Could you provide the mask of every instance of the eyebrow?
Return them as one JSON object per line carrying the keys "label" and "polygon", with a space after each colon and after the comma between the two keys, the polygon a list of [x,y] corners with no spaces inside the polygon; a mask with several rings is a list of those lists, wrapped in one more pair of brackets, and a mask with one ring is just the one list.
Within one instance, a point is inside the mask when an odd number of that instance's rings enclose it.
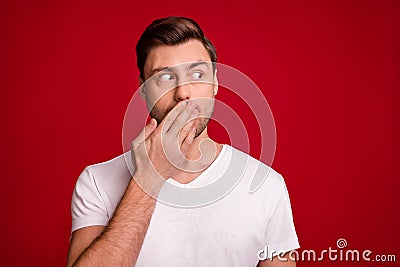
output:
{"label": "eyebrow", "polygon": [[150,73],[150,76],[154,75],[156,73],[168,68],[169,67],[156,67],[158,68],[154,68]]}
{"label": "eyebrow", "polygon": [[209,64],[208,63],[210,62],[201,61],[197,61],[199,62],[194,62],[190,64],[188,69],[191,69],[200,65],[204,65],[208,68],[209,68]]}
{"label": "eyebrow", "polygon": [[[188,68],[189,69],[195,68],[196,67],[200,65],[205,65],[208,69],[209,67],[209,63],[211,62],[201,61],[197,61],[192,63],[191,63]],[[154,75],[156,73],[169,68],[172,68],[167,66],[165,67],[159,67],[155,68],[150,72],[150,76]]]}

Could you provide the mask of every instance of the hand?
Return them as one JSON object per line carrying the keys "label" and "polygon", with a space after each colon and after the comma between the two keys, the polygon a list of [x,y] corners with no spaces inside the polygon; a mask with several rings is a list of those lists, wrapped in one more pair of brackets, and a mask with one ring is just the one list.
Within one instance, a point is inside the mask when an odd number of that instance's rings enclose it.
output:
{"label": "hand", "polygon": [[145,189],[151,190],[161,185],[167,178],[171,177],[179,170],[176,166],[183,166],[186,160],[186,156],[193,142],[196,131],[193,118],[197,116],[198,113],[193,102],[189,101],[180,103],[166,115],[162,122],[158,126],[156,121],[153,117],[139,135],[131,144],[131,149],[132,161],[135,167],[135,171],[134,176],[136,181]]}

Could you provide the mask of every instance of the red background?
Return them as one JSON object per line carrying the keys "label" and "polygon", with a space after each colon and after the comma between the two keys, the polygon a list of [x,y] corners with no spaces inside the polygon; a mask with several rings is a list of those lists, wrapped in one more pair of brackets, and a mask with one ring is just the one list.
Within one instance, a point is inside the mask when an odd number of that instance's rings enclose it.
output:
{"label": "red background", "polygon": [[[0,262],[4,266],[61,266],[65,264],[70,232],[70,200],[75,181],[85,166],[112,158],[122,152],[121,133],[124,112],[137,86],[134,46],[144,28],[155,18],[171,15],[181,15],[195,18],[216,46],[220,62],[233,66],[248,75],[263,91],[273,111],[277,128],[277,150],[273,167],[284,175],[290,193],[295,223],[302,248],[320,250],[336,247],[337,238],[346,238],[349,249],[370,249],[376,254],[397,254],[397,263],[400,259],[399,249],[398,182],[400,67],[400,6],[398,1],[318,1],[268,2],[251,0],[238,3],[227,2],[181,1],[120,2],[78,1],[2,1],[0,5],[1,35],[0,50],[1,108],[1,152],[2,205]],[[392,266],[396,264],[330,262],[326,260],[318,263],[304,262],[297,266]],[[225,101],[222,92],[218,99]]]}

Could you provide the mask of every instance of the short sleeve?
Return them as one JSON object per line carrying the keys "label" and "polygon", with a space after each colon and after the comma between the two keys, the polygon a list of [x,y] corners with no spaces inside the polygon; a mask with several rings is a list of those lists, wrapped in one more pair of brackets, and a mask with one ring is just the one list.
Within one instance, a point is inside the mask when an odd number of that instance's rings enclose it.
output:
{"label": "short sleeve", "polygon": [[76,183],[72,198],[71,206],[72,224],[72,232],[76,230],[87,226],[98,225],[107,225],[109,219],[106,207],[97,187],[95,180],[90,170],[90,167],[86,167],[79,177]]}
{"label": "short sleeve", "polygon": [[267,253],[267,258],[271,258],[278,255],[278,254],[290,251],[296,249],[300,247],[294,225],[291,206],[288,191],[285,183],[282,176],[279,175],[282,182],[279,190],[277,193],[277,200],[272,210],[267,221],[267,225],[265,235],[265,242],[266,246],[264,251]]}

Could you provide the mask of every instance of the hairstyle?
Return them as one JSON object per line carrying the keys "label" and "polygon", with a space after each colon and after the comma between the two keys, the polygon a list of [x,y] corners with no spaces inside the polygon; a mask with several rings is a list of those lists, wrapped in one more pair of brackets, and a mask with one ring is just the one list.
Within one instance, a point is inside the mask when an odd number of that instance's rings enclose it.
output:
{"label": "hairstyle", "polygon": [[217,60],[217,54],[214,46],[207,38],[198,24],[191,18],[170,16],[168,17],[155,20],[148,26],[142,34],[136,46],[137,64],[140,74],[140,78],[144,81],[144,66],[150,50],[158,46],[165,45],[173,46],[182,44],[190,40],[199,40],[203,44],[209,55],[215,71],[215,63]]}

